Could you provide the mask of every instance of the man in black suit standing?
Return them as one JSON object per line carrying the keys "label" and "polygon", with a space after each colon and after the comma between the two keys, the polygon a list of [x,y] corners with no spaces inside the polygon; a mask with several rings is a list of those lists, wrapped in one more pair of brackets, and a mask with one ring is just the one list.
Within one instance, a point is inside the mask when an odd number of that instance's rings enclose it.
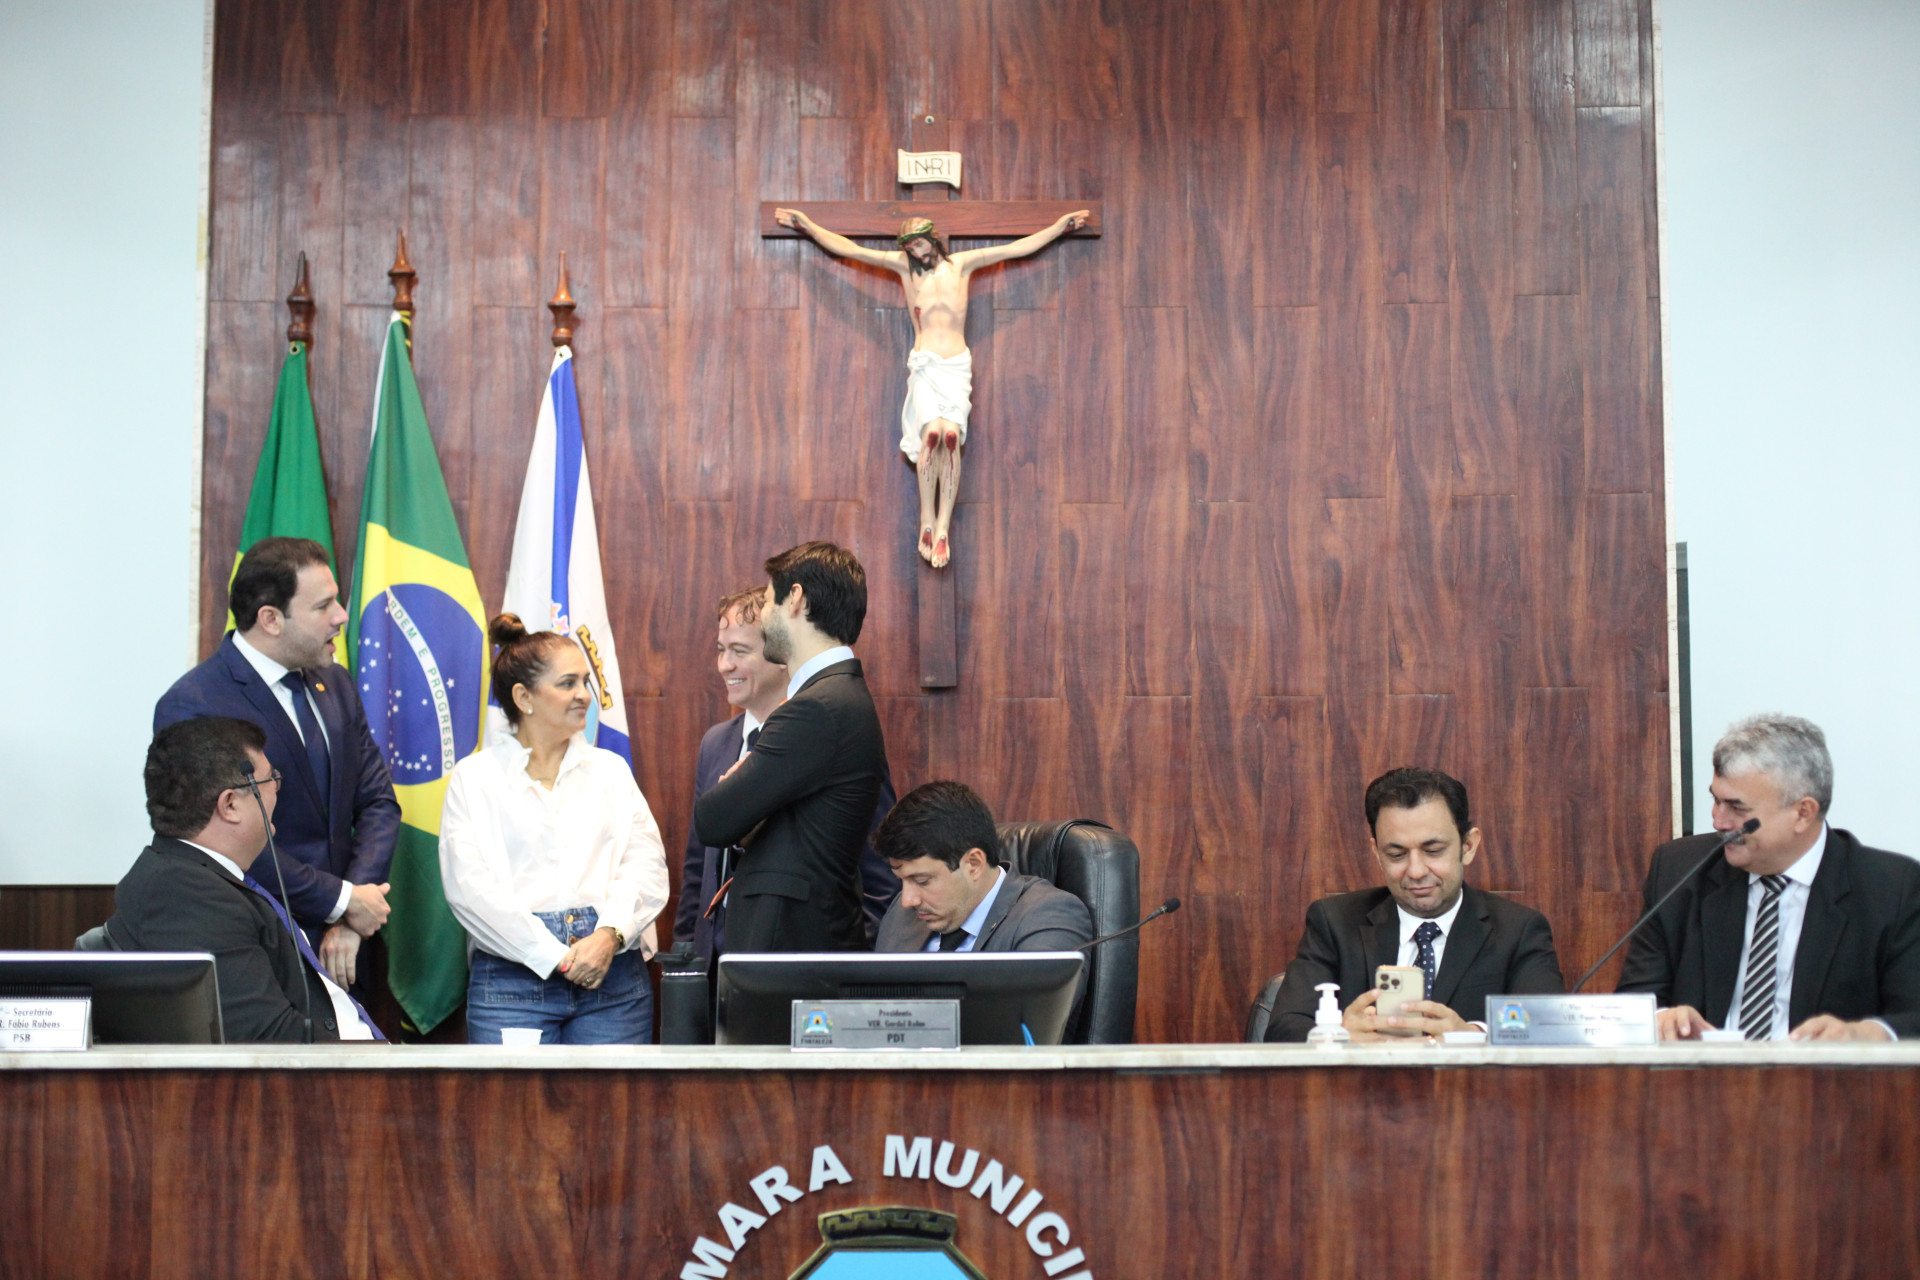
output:
{"label": "man in black suit standing", "polygon": [[789,668],[787,698],[768,718],[754,747],[695,803],[695,829],[703,845],[742,849],[726,894],[726,949],[735,952],[862,950],[867,946],[858,869],[860,852],[887,767],[881,727],[853,650],[867,612],[865,572],[853,554],[829,542],[808,542],[768,560],[769,602],[760,617],[766,659]]}
{"label": "man in black suit standing", "polygon": [[116,888],[116,914],[105,924],[109,941],[120,950],[209,952],[214,954],[224,1037],[228,1041],[319,1041],[384,1039],[352,998],[324,974],[319,959],[269,891],[251,875],[264,848],[283,780],[268,764],[265,733],[251,721],[210,717],[185,720],[157,732],[144,765],[147,806],[155,837]]}
{"label": "man in black suit standing", "polygon": [[[766,587],[758,587],[728,595],[719,603],[716,663],[727,703],[741,712],[708,728],[701,741],[696,762],[695,801],[756,744],[763,725],[785,698],[789,669],[766,659],[759,616],[766,605]],[[711,961],[725,945],[725,902],[717,900],[720,886],[730,875],[729,851],[703,844],[689,822],[674,933],[675,949],[690,947],[694,954]],[[860,863],[863,905],[869,939],[901,886],[884,859],[863,843]],[[876,827],[896,800],[890,777],[884,777],[871,822]]]}
{"label": "man in black suit standing", "polygon": [[372,736],[350,673],[334,662],[333,642],[347,619],[324,548],[308,538],[261,539],[242,557],[229,590],[236,625],[211,656],[177,681],[155,705],[154,731],[190,718],[221,716],[248,720],[265,731],[267,758],[284,779],[278,807],[277,843],[291,907],[337,983],[354,982],[361,940],[376,933],[389,916],[386,881],[401,818],[386,762]]}
{"label": "man in black suit standing", "polygon": [[[1385,887],[1323,898],[1310,906],[1298,953],[1287,969],[1266,1034],[1268,1041],[1304,1041],[1313,1024],[1318,983],[1338,982],[1344,1024],[1355,1041],[1473,1029],[1488,995],[1554,993],[1565,990],[1548,923],[1540,913],[1465,885],[1463,874],[1481,848],[1481,832],[1471,822],[1466,789],[1459,781],[1437,770],[1396,768],[1368,786],[1364,804],[1373,850]],[[1416,966],[1425,971],[1428,1000],[1406,1003],[1403,1014],[1378,1016],[1374,971],[1380,965]]]}
{"label": "man in black suit standing", "polygon": [[1920,1035],[1920,865],[1901,855],[1863,846],[1850,832],[1827,825],[1834,773],[1823,732],[1807,719],[1759,714],[1732,725],[1713,750],[1713,821],[1716,832],[1730,831],[1757,817],[1760,827],[1713,854],[1716,836],[1699,834],[1657,848],[1644,890],[1648,908],[1710,855],[1709,860],[1633,939],[1617,990],[1656,993],[1662,1039],[1692,1039],[1718,1026],[1738,1030],[1748,1039],[1843,1039],[1875,1041]]}
{"label": "man in black suit standing", "polygon": [[914,789],[895,806],[872,837],[875,849],[889,860],[903,887],[882,921],[874,950],[882,952],[949,951],[1070,951],[1093,939],[1091,912],[1079,898],[1037,877],[1013,874],[1001,864],[999,839],[991,811],[979,794],[957,781],[935,781]]}

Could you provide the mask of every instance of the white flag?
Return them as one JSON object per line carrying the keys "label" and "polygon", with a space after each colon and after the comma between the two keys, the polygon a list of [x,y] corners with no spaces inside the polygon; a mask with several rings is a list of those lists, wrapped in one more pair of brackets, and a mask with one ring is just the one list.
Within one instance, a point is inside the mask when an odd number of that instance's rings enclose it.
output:
{"label": "white flag", "polygon": [[[619,754],[631,764],[632,754],[618,662],[606,608],[604,581],[570,349],[562,346],[556,352],[542,403],[519,507],[503,609],[518,615],[530,630],[550,629],[570,634],[586,653],[594,687],[586,733],[588,741]],[[505,734],[504,717],[495,710],[491,717],[496,733]]]}

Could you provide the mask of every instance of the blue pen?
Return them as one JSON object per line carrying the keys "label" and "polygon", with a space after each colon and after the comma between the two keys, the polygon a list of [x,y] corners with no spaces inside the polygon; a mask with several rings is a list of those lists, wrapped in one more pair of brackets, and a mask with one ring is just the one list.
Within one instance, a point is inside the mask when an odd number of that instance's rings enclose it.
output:
{"label": "blue pen", "polygon": [[1021,1028],[1026,1047],[1035,1047],[1035,1042],[1027,1025],[1022,1021]]}

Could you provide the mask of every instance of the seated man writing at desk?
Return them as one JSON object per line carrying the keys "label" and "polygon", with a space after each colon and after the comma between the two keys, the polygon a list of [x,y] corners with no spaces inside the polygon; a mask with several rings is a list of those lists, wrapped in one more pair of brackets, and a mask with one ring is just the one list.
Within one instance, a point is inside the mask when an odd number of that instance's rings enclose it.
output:
{"label": "seated man writing at desk", "polygon": [[115,889],[116,914],[105,924],[109,939],[118,950],[208,952],[214,955],[225,1041],[323,1041],[384,1039],[359,1005],[326,974],[316,953],[273,895],[249,873],[258,858],[271,877],[272,860],[262,858],[281,780],[265,757],[266,734],[253,722],[206,716],[168,724],[155,735],[144,764],[147,806],[155,837]]}
{"label": "seated man writing at desk", "polygon": [[[1472,1029],[1488,995],[1558,993],[1565,989],[1547,921],[1541,913],[1465,885],[1463,873],[1481,848],[1481,832],[1471,823],[1466,788],[1445,772],[1402,767],[1379,777],[1366,789],[1364,808],[1384,887],[1333,896],[1311,904],[1297,955],[1287,969],[1266,1034],[1267,1041],[1304,1041],[1313,1023],[1318,983],[1338,982],[1344,1024],[1354,1041],[1387,1039],[1391,1034],[1431,1036]],[[1424,972],[1428,1000],[1407,1002],[1398,1015],[1376,1014],[1375,970],[1382,965],[1417,967]]]}
{"label": "seated man writing at desk", "polygon": [[[1884,1040],[1920,1034],[1920,865],[1902,855],[1865,847],[1850,832],[1827,825],[1834,771],[1823,732],[1811,722],[1795,717],[1762,714],[1733,724],[1713,749],[1713,827],[1724,833],[1759,818],[1759,827],[1717,852],[1633,938],[1617,990],[1656,993],[1662,1039],[1698,1039],[1703,1030],[1738,1029],[1746,1039],[1829,1039]],[[1667,843],[1655,851],[1644,891],[1649,908],[1712,852],[1715,835],[1698,835]]]}
{"label": "seated man writing at desk", "polygon": [[872,843],[900,878],[901,891],[880,922],[875,948],[879,952],[950,951],[1058,951],[1075,949],[1093,938],[1092,915],[1081,899],[1037,877],[1014,874],[1000,864],[998,832],[991,811],[979,795],[960,782],[938,780],[915,789],[897,803],[873,834]]}

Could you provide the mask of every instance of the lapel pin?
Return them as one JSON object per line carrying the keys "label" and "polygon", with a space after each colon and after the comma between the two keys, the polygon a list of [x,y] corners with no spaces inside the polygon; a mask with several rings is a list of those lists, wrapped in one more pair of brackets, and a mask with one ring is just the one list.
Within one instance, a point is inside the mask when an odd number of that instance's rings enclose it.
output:
{"label": "lapel pin", "polygon": [[314,686],[317,691],[324,693],[326,690],[324,683],[320,681],[316,680]]}

